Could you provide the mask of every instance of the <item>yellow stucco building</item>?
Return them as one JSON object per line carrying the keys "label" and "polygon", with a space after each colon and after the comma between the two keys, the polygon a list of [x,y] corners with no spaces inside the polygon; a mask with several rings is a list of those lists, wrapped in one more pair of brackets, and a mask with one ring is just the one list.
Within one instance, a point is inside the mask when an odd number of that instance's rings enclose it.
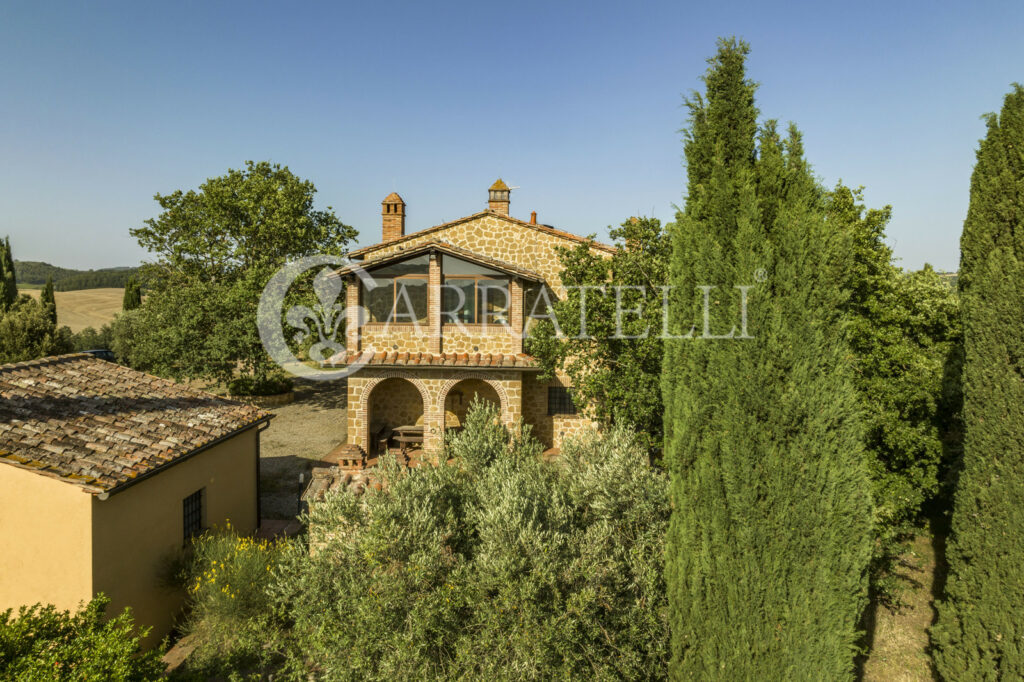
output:
{"label": "yellow stucco building", "polygon": [[229,522],[243,534],[258,527],[259,432],[271,416],[254,407],[234,402],[83,354],[75,354],[0,366],[0,548],[0,610],[41,602],[72,610],[101,591],[112,599],[108,614],[131,606],[138,624],[153,628],[148,641],[152,644],[170,631],[182,605],[183,593],[168,580],[175,559],[180,558],[194,533]]}

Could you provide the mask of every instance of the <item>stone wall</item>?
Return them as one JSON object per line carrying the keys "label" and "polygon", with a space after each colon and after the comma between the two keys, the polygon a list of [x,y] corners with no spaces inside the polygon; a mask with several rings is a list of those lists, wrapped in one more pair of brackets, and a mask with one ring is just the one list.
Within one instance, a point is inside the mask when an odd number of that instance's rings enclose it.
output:
{"label": "stone wall", "polygon": [[447,395],[445,405],[445,428],[464,426],[470,407],[475,399],[491,403],[500,409],[500,398],[492,386],[481,380],[475,379],[465,379],[451,387]]}
{"label": "stone wall", "polygon": [[487,325],[467,325],[445,324],[442,328],[442,350],[447,353],[496,353],[515,354],[521,352],[521,344],[510,326],[493,324]]}
{"label": "stone wall", "polygon": [[[438,461],[442,449],[445,424],[445,407],[450,391],[463,380],[470,379],[482,382],[492,389],[500,404],[503,423],[510,427],[522,416],[522,378],[520,372],[483,370],[465,371],[442,369],[388,369],[367,367],[348,378],[348,442],[370,452],[370,428],[382,423],[392,427],[410,423],[404,420],[416,404],[415,395],[419,395],[419,403],[423,408],[417,423],[424,425],[424,450]],[[393,396],[398,390],[402,397],[393,403]]]}
{"label": "stone wall", "polygon": [[597,427],[593,421],[581,414],[573,415],[548,415],[548,386],[567,386],[571,385],[565,376],[560,376],[551,381],[539,381],[535,375],[526,375],[523,380],[523,411],[524,421],[532,426],[535,437],[547,447],[560,448],[564,440]]}
{"label": "stone wall", "polygon": [[[455,222],[441,229],[421,235],[414,234],[397,244],[385,244],[371,253],[368,257],[375,259],[405,250],[429,241],[440,240],[479,254],[511,263],[540,274],[559,297],[564,297],[565,291],[560,278],[562,268],[554,247],[574,247],[579,243],[574,240],[541,230],[531,228],[517,221],[507,219],[497,214],[485,214],[460,222]],[[606,254],[602,249],[594,252]]]}
{"label": "stone wall", "polygon": [[[494,324],[486,325],[466,325],[446,324],[442,327],[442,341],[440,345],[444,353],[496,353],[515,354],[521,352],[521,343],[510,326]],[[362,326],[360,337],[359,351],[372,349],[376,352],[396,351],[401,352],[429,352],[430,342],[429,328],[426,323],[414,325],[407,323],[382,324],[374,323]]]}
{"label": "stone wall", "polygon": [[384,423],[390,426],[417,425],[423,424],[425,418],[423,399],[416,386],[402,378],[389,378],[381,382],[370,395],[368,414],[371,432]]}
{"label": "stone wall", "polygon": [[408,424],[422,424],[425,429],[424,449],[437,458],[443,446],[443,429],[462,424],[474,393],[499,405],[503,422],[510,428],[521,418],[532,426],[534,435],[547,448],[561,448],[563,440],[597,427],[592,421],[583,415],[547,415],[547,388],[553,385],[569,385],[563,376],[551,382],[538,381],[535,374],[486,370],[466,371],[443,369],[383,369],[365,368],[348,379],[348,441],[370,453],[370,431],[381,424],[391,427]]}
{"label": "stone wall", "polygon": [[426,323],[415,325],[408,323],[400,323],[384,324],[374,323],[365,325],[361,328],[359,350],[365,350],[372,349],[376,352],[386,352],[390,351],[405,352],[428,352],[429,336],[429,329]]}

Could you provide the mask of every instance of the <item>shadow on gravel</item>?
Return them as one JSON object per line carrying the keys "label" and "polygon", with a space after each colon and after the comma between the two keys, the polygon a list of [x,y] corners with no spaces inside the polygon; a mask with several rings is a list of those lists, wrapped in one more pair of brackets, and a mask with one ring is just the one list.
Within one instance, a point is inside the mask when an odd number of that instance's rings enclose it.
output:
{"label": "shadow on gravel", "polygon": [[295,401],[308,405],[314,409],[323,410],[344,410],[347,406],[347,379],[342,379],[319,381],[304,379],[296,379],[294,383],[295,387]]}

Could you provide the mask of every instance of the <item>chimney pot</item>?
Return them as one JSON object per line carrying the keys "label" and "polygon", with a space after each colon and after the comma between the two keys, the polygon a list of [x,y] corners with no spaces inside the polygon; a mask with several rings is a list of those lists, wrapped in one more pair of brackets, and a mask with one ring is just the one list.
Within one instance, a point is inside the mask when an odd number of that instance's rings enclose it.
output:
{"label": "chimney pot", "polygon": [[397,240],[404,236],[405,226],[405,209],[406,205],[403,199],[397,193],[393,192],[382,201],[382,241],[387,242]]}
{"label": "chimney pot", "polygon": [[510,188],[499,178],[489,189],[488,209],[496,213],[507,216],[509,215],[510,193]]}
{"label": "chimney pot", "polygon": [[531,211],[530,224],[535,225],[537,224],[537,212],[535,211]]}

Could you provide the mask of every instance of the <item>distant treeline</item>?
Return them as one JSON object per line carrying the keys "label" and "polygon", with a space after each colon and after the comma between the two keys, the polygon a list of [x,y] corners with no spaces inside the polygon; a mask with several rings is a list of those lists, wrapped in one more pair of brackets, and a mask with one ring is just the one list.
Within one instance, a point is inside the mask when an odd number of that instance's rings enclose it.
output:
{"label": "distant treeline", "polygon": [[43,285],[49,277],[53,278],[55,290],[66,291],[99,288],[123,288],[128,278],[135,274],[139,268],[125,267],[106,268],[95,270],[79,270],[57,267],[44,262],[28,261],[15,261],[16,276],[18,284]]}

